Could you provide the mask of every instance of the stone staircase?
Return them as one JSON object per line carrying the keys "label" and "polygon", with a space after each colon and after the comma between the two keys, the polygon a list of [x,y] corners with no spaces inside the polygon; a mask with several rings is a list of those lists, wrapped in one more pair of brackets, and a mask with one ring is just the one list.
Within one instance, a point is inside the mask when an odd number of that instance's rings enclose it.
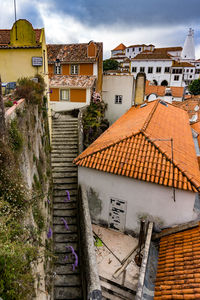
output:
{"label": "stone staircase", "polygon": [[[72,248],[66,248],[66,246],[72,246],[79,258],[78,232],[77,215],[77,168],[72,161],[78,154],[78,122],[76,118],[73,118],[67,115],[57,114],[58,118],[53,120],[52,125],[52,152],[51,156],[53,181],[53,232],[54,254],[56,257],[54,264],[54,300],[61,299],[83,299],[82,294],[82,287],[80,267],[79,264],[74,271],[72,265],[75,261],[75,256],[72,252]],[[70,196],[70,202],[67,195],[68,191]]]}

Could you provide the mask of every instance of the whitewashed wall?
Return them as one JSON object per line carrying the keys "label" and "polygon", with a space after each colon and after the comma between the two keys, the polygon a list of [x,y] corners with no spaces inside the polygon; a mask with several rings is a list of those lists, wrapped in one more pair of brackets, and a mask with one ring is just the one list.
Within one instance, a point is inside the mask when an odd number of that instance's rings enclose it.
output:
{"label": "whitewashed wall", "polygon": [[[105,114],[105,117],[109,120],[110,124],[114,123],[117,119],[125,113],[133,104],[134,77],[131,75],[103,75],[103,80],[102,95],[104,102],[108,104],[108,107]],[[122,104],[115,104],[115,95],[123,95]]]}
{"label": "whitewashed wall", "polygon": [[162,186],[158,184],[149,183],[144,181],[137,180],[123,176],[115,175],[100,171],[94,170],[89,168],[79,167],[78,170],[78,174],[79,184],[84,184],[89,192],[91,187],[96,193],[95,199],[89,199],[90,205],[94,210],[93,221],[97,223],[108,224],[110,199],[111,197],[121,200],[127,201],[126,225],[125,226],[126,230],[132,230],[138,233],[139,225],[139,216],[145,216],[155,221],[163,227],[167,227],[197,219],[197,215],[193,210],[195,198],[195,193],[176,189],[176,203],[172,198],[172,188]]}
{"label": "whitewashed wall", "polygon": [[[169,85],[171,78],[171,74],[169,73],[165,73],[164,71],[165,67],[171,67],[172,65],[172,61],[170,60],[133,60],[131,63],[131,75],[132,73],[135,77],[140,71],[140,67],[145,67],[146,79],[150,81],[156,80],[158,83],[158,85],[161,85],[161,83],[163,80],[167,80]],[[153,67],[153,73],[148,73],[148,67]],[[156,73],[156,67],[161,67],[161,73]],[[137,72],[133,73],[132,71],[132,67],[137,67]]]}

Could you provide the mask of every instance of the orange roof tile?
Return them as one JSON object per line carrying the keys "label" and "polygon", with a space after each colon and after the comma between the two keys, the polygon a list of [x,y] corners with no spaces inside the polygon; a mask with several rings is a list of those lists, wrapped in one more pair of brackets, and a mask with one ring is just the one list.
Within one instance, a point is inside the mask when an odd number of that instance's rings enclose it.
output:
{"label": "orange roof tile", "polygon": [[200,299],[200,225],[198,227],[166,236],[161,239],[160,243],[159,256],[156,280],[155,289],[155,293],[154,300],[171,299]]}
{"label": "orange roof tile", "polygon": [[187,62],[181,62],[173,61],[172,67],[191,67],[195,68],[195,66]]}
{"label": "orange roof tile", "polygon": [[122,43],[120,44],[115,48],[111,51],[125,50],[126,48],[126,46]]}
{"label": "orange roof tile", "polygon": [[[164,86],[160,86],[150,85],[150,81],[146,81],[145,95],[149,95],[153,93],[157,95],[158,97],[165,96],[165,91],[166,87]],[[173,97],[178,97],[182,98],[184,93],[184,87],[170,87],[172,94]]]}
{"label": "orange roof tile", "polygon": [[[174,186],[181,189],[190,190],[197,190],[200,186],[200,174],[192,135],[187,113],[183,110],[169,104],[167,107],[157,100],[147,104],[145,107],[133,107],[119,119],[82,153],[74,160],[77,165],[91,168],[111,173],[125,176],[169,186],[173,185],[172,179],[174,178]],[[173,153],[174,157],[173,164],[171,162],[171,143],[168,141],[160,141],[157,139],[170,139],[173,138]]]}
{"label": "orange roof tile", "polygon": [[174,105],[185,110],[188,114],[190,119],[195,115],[197,114],[197,120],[199,120],[200,118],[200,95],[192,96],[190,94],[190,98],[182,102],[173,102],[173,106]]}
{"label": "orange roof tile", "polygon": [[150,52],[144,51],[142,52],[134,57],[134,58],[131,59],[134,60],[139,60],[143,59],[148,60],[172,60],[171,56],[166,52],[156,53],[158,52]]}
{"label": "orange roof tile", "polygon": [[154,51],[155,52],[159,53],[164,52],[169,52],[178,51],[182,51],[182,47],[178,47],[180,46],[176,47],[171,47],[159,48],[155,48]]}

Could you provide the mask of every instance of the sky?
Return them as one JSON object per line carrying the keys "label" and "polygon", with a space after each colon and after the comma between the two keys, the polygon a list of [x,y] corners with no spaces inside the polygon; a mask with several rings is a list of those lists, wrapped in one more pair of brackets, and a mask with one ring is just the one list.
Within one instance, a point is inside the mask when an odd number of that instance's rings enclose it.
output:
{"label": "sky", "polygon": [[[17,19],[26,19],[30,21],[34,28],[45,28],[46,39],[47,43],[69,43],[88,42],[92,40],[99,42],[103,42],[104,52],[104,58],[110,58],[110,50],[114,48],[122,42],[127,46],[140,43],[153,44],[157,47],[178,46],[183,46],[189,27],[193,28],[195,32],[195,40],[196,58],[200,59],[200,20],[199,16],[200,6],[200,0],[30,0],[16,0],[17,14]],[[1,13],[0,18],[0,29],[10,29],[14,21],[14,0],[0,0]]]}

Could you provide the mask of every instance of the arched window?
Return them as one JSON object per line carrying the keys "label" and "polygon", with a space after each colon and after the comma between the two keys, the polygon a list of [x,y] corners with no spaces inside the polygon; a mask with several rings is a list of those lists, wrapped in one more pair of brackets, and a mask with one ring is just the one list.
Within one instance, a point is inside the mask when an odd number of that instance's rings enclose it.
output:
{"label": "arched window", "polygon": [[161,83],[161,86],[168,86],[168,81],[167,80],[163,80]]}
{"label": "arched window", "polygon": [[153,82],[156,87],[158,84],[158,83],[154,78]]}

